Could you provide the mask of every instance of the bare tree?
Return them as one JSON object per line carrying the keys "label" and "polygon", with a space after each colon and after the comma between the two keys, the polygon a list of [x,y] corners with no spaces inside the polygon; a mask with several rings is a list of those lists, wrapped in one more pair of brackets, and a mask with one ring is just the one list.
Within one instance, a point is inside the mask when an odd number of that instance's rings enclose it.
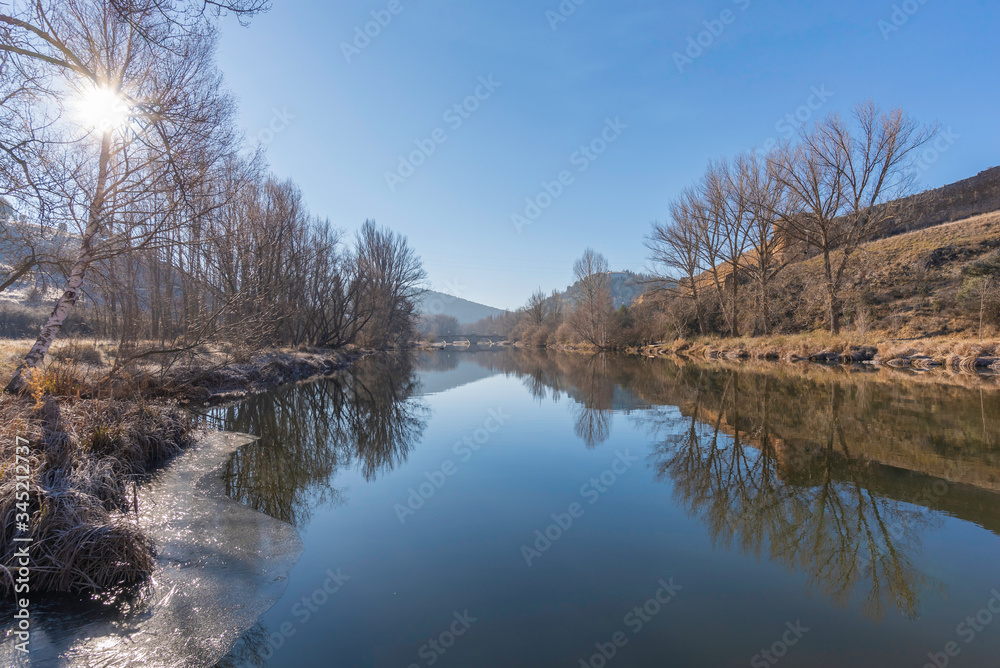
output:
{"label": "bare tree", "polygon": [[221,91],[219,75],[213,61],[212,33],[194,31],[178,37],[150,4],[134,3],[129,22],[121,19],[111,5],[70,0],[59,4],[33,3],[18,16],[0,14],[0,49],[32,63],[46,62],[64,82],[52,105],[82,101],[87,108],[100,106],[103,117],[63,123],[59,130],[64,152],[59,160],[45,165],[46,173],[72,176],[49,179],[57,184],[68,215],[80,230],[79,246],[63,292],[37,340],[6,389],[14,393],[23,390],[26,372],[39,366],[80,296],[88,268],[111,248],[133,247],[136,229],[161,233],[160,225],[169,222],[150,205],[166,201],[157,195],[168,191],[179,209],[192,207],[187,195],[210,161],[229,149],[231,104]]}
{"label": "bare tree", "polygon": [[530,296],[525,308],[525,312],[531,324],[535,326],[541,326],[545,323],[547,315],[547,299],[544,292],[539,288]]}
{"label": "bare tree", "polygon": [[369,219],[357,234],[354,281],[360,285],[352,304],[354,323],[350,343],[357,342],[375,348],[401,344],[412,338],[418,298],[423,294],[426,275],[419,259],[404,237],[378,225]]}
{"label": "bare tree", "polygon": [[573,266],[578,290],[574,313],[570,321],[573,328],[582,339],[599,348],[606,348],[609,337],[608,327],[612,312],[609,269],[608,260],[602,255],[589,247]]}
{"label": "bare tree", "polygon": [[655,271],[655,290],[676,294],[691,301],[695,308],[700,332],[703,336],[708,330],[700,288],[703,271],[701,241],[695,210],[697,194],[691,189],[686,189],[681,196],[670,203],[670,218],[667,223],[654,222],[645,243],[653,263],[660,268]]}
{"label": "bare tree", "polygon": [[909,168],[917,150],[932,139],[938,129],[922,126],[899,109],[884,112],[871,101],[855,107],[852,126],[836,114],[829,116],[803,135],[798,146],[787,148],[774,157],[781,183],[793,196],[792,204],[780,221],[782,230],[791,237],[818,250],[822,256],[828,325],[832,333],[839,333],[846,272],[860,246],[884,229],[887,223],[898,213],[899,199],[912,188],[913,171]]}
{"label": "bare tree", "polygon": [[738,337],[740,332],[739,290],[742,279],[742,268],[745,263],[745,254],[750,244],[749,234],[752,223],[751,200],[752,193],[748,155],[742,155],[734,162],[722,161],[710,167],[704,182],[704,191],[707,203],[706,210],[711,218],[710,226],[719,233],[721,258],[726,269],[725,280],[728,301],[727,316],[731,337]]}
{"label": "bare tree", "polygon": [[[701,264],[707,273],[708,285],[714,288],[715,297],[719,305],[724,307],[726,300],[724,267],[726,242],[724,221],[720,198],[712,196],[712,166],[694,187],[690,201],[690,210],[696,224],[695,229],[698,236],[697,248],[701,255]],[[728,320],[728,310],[723,307],[723,312]]]}
{"label": "bare tree", "polygon": [[741,157],[737,163],[749,190],[750,222],[748,232],[749,250],[745,257],[742,268],[756,287],[754,315],[754,334],[770,334],[770,295],[772,282],[787,264],[784,258],[785,238],[777,229],[781,213],[787,210],[788,193],[778,176],[775,162],[767,158],[762,158],[754,152]]}

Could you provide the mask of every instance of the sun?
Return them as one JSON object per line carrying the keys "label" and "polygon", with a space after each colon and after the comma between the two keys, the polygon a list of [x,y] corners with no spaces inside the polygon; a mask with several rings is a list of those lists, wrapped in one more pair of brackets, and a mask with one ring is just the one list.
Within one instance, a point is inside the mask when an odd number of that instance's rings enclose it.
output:
{"label": "sun", "polygon": [[102,86],[89,88],[79,97],[75,106],[79,122],[85,127],[102,133],[112,131],[126,126],[129,122],[131,113],[130,108],[125,99],[114,89]]}

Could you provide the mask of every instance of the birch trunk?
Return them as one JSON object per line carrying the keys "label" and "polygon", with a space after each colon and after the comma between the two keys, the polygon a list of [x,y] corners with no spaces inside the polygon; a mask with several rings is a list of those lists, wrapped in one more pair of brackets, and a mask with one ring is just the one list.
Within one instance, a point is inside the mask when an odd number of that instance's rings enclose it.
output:
{"label": "birch trunk", "polygon": [[65,323],[77,301],[84,281],[85,275],[93,259],[93,244],[102,227],[105,214],[106,190],[109,173],[111,142],[111,134],[108,130],[103,136],[96,189],[89,208],[87,225],[82,238],[79,252],[68,279],[65,291],[57,301],[53,311],[42,329],[38,338],[6,387],[4,392],[17,394],[25,390],[29,374],[41,365],[49,349]]}

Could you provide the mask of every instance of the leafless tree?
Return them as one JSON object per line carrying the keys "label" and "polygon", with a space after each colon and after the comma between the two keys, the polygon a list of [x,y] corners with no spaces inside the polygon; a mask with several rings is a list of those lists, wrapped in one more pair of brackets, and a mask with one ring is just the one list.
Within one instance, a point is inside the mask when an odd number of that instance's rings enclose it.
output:
{"label": "leafless tree", "polygon": [[708,330],[700,288],[704,266],[702,262],[701,237],[695,212],[697,194],[691,189],[687,189],[676,199],[670,203],[670,218],[666,223],[654,222],[650,233],[644,242],[651,254],[650,259],[658,268],[655,272],[655,289],[680,296],[691,301],[695,308],[700,333],[704,335]]}
{"label": "leafless tree", "polygon": [[886,224],[898,214],[899,199],[911,190],[914,171],[910,169],[917,150],[933,138],[938,129],[923,126],[899,109],[884,112],[871,101],[855,107],[851,124],[838,115],[831,115],[803,134],[797,146],[786,148],[773,158],[782,184],[794,197],[780,222],[782,229],[791,237],[818,250],[823,260],[824,284],[827,300],[827,320],[831,332],[839,334],[843,295],[847,270],[860,246],[885,228]]}
{"label": "leafless tree", "polygon": [[15,393],[24,387],[26,372],[39,366],[79,298],[88,269],[102,257],[136,245],[137,233],[148,241],[163,232],[162,225],[178,224],[178,218],[163,216],[153,204],[162,205],[168,192],[176,210],[197,216],[196,205],[189,197],[206,166],[231,147],[230,125],[231,104],[222,91],[213,59],[212,33],[193,31],[178,37],[150,4],[134,3],[130,21],[123,21],[110,4],[69,0],[60,4],[32,3],[16,15],[0,14],[0,49],[29,62],[49,64],[64,83],[50,103],[58,107],[102,95],[120,100],[119,124],[90,125],[65,118],[52,136],[62,141],[63,153],[43,166],[43,173],[61,198],[67,215],[80,231],[79,246],[63,292],[37,340],[6,389]]}
{"label": "leafless tree", "polygon": [[348,305],[352,323],[347,343],[359,343],[375,348],[400,344],[412,337],[418,299],[425,290],[426,275],[419,259],[404,237],[378,225],[369,219],[357,234],[353,281],[357,286]]}
{"label": "leafless tree", "polygon": [[541,289],[537,289],[530,297],[525,308],[525,312],[531,324],[535,326],[541,326],[545,324],[548,310],[547,301],[545,294]]}
{"label": "leafless tree", "polygon": [[608,260],[602,255],[589,247],[574,265],[574,275],[576,279],[577,297],[574,311],[570,321],[573,328],[582,339],[599,348],[607,347],[608,340],[608,329],[612,311]]}
{"label": "leafless tree", "polygon": [[750,244],[750,230],[752,225],[751,198],[752,194],[749,156],[743,155],[733,162],[722,161],[710,166],[703,185],[706,202],[705,210],[710,218],[707,224],[720,239],[720,258],[726,269],[724,281],[727,295],[728,306],[726,310],[731,336],[736,337],[740,334],[739,290],[742,279],[742,268],[745,263],[745,254]]}
{"label": "leafless tree", "polygon": [[750,222],[748,232],[749,249],[742,263],[742,269],[756,287],[753,334],[770,334],[770,295],[772,282],[787,264],[784,252],[787,240],[777,229],[781,213],[787,210],[788,193],[778,176],[775,162],[765,157],[761,157],[754,152],[743,156],[736,162],[749,191]]}

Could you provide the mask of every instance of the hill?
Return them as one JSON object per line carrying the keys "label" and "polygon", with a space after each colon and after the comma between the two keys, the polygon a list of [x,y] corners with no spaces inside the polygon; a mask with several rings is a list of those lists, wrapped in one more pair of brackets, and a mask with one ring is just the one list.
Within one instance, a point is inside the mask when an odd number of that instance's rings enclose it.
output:
{"label": "hill", "polygon": [[957,221],[1000,210],[1000,167],[993,167],[974,176],[942,187],[917,194],[903,200],[905,214],[892,226],[886,232],[886,236],[928,228],[945,223]]}
{"label": "hill", "polygon": [[[918,337],[978,332],[980,295],[971,289],[976,277],[1000,271],[1000,211],[879,239],[865,244],[859,251],[860,261],[850,270],[845,324],[859,330],[879,329],[897,336]],[[814,257],[787,267],[781,289],[780,321],[786,330],[809,331],[820,327],[823,316],[823,300],[810,286],[818,285],[823,270],[821,257]],[[999,317],[996,293],[985,297],[986,324],[997,323]]]}
{"label": "hill", "polygon": [[426,291],[419,300],[418,312],[424,315],[445,315],[454,317],[462,324],[473,323],[491,316],[500,316],[504,314],[504,310],[481,304],[443,293],[434,291]]}
{"label": "hill", "polygon": [[[616,309],[622,306],[630,306],[645,292],[650,288],[648,283],[650,277],[628,271],[621,272],[609,272],[610,280],[610,291],[613,304]],[[575,304],[580,288],[579,283],[575,283],[559,294],[566,303]]]}

